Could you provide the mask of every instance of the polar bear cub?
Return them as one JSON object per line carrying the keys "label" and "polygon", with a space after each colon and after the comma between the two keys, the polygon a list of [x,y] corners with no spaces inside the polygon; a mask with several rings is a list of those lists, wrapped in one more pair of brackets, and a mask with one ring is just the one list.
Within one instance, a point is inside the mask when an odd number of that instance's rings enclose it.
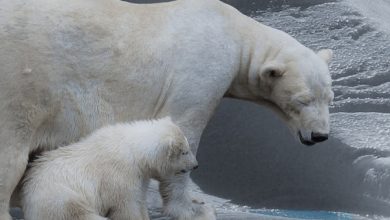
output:
{"label": "polar bear cub", "polygon": [[146,204],[146,192],[150,178],[158,179],[189,172],[197,167],[197,160],[190,150],[187,140],[178,126],[174,124],[170,118],[167,117],[159,120],[141,121],[125,124],[118,124],[101,128],[80,142],[45,153],[32,163],[32,167],[28,170],[24,182],[23,189],[22,202],[26,220],[101,220],[105,219],[118,220],[142,220],[149,219]]}

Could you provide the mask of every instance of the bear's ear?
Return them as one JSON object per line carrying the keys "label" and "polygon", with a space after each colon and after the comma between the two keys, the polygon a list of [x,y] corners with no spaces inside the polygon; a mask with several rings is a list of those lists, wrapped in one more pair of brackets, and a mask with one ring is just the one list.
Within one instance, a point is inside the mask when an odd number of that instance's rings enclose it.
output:
{"label": "bear's ear", "polygon": [[319,51],[318,51],[317,55],[322,59],[328,64],[329,64],[333,56],[333,51],[330,49],[323,49]]}
{"label": "bear's ear", "polygon": [[285,66],[284,64],[276,63],[270,63],[268,64],[267,64],[261,69],[260,74],[260,78],[264,80],[265,79],[270,79],[282,77],[286,70]]}

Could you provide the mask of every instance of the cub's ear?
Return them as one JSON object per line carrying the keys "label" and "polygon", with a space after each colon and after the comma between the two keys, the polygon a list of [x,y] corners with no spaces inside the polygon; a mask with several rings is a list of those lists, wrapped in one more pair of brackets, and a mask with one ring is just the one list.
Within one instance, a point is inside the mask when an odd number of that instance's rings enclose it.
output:
{"label": "cub's ear", "polygon": [[324,60],[327,64],[329,64],[333,56],[333,51],[330,49],[323,49],[319,51],[318,50],[317,54],[320,58]]}
{"label": "cub's ear", "polygon": [[261,70],[259,74],[261,79],[264,80],[276,78],[282,77],[286,70],[286,68],[284,64],[276,63],[268,63],[270,64],[266,64]]}

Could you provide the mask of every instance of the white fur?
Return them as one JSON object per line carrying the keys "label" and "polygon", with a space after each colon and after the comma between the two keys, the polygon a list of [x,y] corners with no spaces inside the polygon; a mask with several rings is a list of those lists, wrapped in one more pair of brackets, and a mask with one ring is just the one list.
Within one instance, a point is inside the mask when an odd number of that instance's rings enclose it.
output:
{"label": "white fur", "polygon": [[181,174],[182,171],[189,172],[197,163],[195,157],[191,152],[187,141],[180,129],[168,117],[160,120],[135,122],[130,124],[120,124],[104,127],[94,132],[80,142],[45,153],[33,163],[26,175],[22,191],[23,191],[22,202],[26,220],[76,220],[103,219],[107,217],[112,220],[144,220],[149,219],[146,207],[146,191],[150,178],[160,179]]}
{"label": "white fur", "polygon": [[[261,24],[223,3],[215,0],[181,0],[159,4],[143,5],[132,4],[117,0],[12,0],[0,0],[0,125],[0,219],[9,219],[8,206],[11,194],[25,170],[28,154],[35,151],[46,151],[78,140],[98,127],[111,123],[146,118],[162,117],[168,115],[182,128],[195,154],[203,130],[223,96],[249,100],[270,106],[285,119],[295,133],[301,129],[302,133],[319,132],[326,133],[329,129],[328,104],[332,96],[330,89],[331,83],[326,62],[330,56],[320,53],[325,60],[285,33]],[[177,177],[164,182],[161,191],[169,195],[164,198],[165,212],[176,218],[188,219],[196,213],[208,213],[202,204],[193,203],[185,185],[188,177]],[[279,77],[274,79],[268,76],[273,66]],[[304,107],[300,102],[302,98],[310,101]],[[181,209],[174,209],[176,203],[181,203]]]}

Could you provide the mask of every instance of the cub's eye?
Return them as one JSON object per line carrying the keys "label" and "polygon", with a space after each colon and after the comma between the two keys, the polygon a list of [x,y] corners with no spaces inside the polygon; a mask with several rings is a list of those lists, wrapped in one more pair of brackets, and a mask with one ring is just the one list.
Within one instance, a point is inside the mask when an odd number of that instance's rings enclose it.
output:
{"label": "cub's eye", "polygon": [[182,152],[182,155],[186,155],[190,152],[186,151],[188,152]]}

